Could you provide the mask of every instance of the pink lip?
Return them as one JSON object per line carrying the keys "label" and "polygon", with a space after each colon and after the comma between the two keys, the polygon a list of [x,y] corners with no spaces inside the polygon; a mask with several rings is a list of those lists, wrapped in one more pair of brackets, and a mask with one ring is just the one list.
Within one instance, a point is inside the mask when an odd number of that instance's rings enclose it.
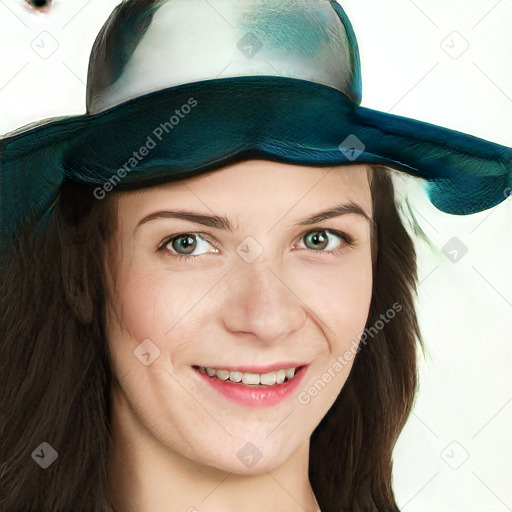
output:
{"label": "pink lip", "polygon": [[[278,385],[266,387],[262,386],[260,387],[245,385],[241,383],[233,383],[229,381],[222,381],[214,377],[210,377],[194,367],[194,371],[208,384],[227,398],[239,404],[254,407],[261,407],[275,405],[289,397],[298,386],[303,379],[309,365],[299,367],[292,379]],[[253,372],[256,373],[264,373],[272,370]],[[290,368],[295,366],[282,366],[279,368]]]}

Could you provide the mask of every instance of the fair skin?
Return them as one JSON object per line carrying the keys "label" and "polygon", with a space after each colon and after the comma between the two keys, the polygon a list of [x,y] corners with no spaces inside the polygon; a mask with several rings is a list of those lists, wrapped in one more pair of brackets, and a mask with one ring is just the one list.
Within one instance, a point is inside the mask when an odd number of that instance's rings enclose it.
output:
{"label": "fair skin", "polygon": [[[346,165],[336,169],[299,166],[261,160],[250,160],[177,182],[119,194],[118,227],[111,244],[110,265],[106,265],[108,286],[107,333],[114,374],[120,384],[112,387],[112,417],[113,439],[108,468],[118,512],[206,512],[317,511],[308,476],[309,442],[311,434],[332,405],[348,377],[353,361],[348,360],[333,372],[333,364],[358,341],[367,321],[372,289],[370,221],[362,214],[354,211],[306,225],[294,225],[320,212],[351,201],[371,219],[373,204],[365,165]],[[275,405],[237,403],[214,388],[196,366],[219,368],[294,362],[305,365],[299,386]],[[147,219],[153,213],[178,210],[228,218],[234,231],[162,215]],[[143,340],[152,340],[143,351],[147,362],[159,350],[159,356],[146,365],[134,353]],[[319,392],[309,391],[328,372],[331,377]],[[334,232],[344,233],[352,239],[351,245]],[[261,254],[249,264],[247,254],[254,256],[261,249]],[[187,236],[192,236],[194,244],[186,246]]]}

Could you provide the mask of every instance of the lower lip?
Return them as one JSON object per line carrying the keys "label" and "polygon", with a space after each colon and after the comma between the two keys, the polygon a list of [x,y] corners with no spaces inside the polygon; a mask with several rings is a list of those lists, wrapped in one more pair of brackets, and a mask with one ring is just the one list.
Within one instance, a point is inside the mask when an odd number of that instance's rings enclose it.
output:
{"label": "lower lip", "polygon": [[234,383],[229,381],[223,381],[214,377],[210,377],[198,369],[194,368],[194,370],[205,382],[227,398],[241,405],[257,407],[262,407],[276,405],[292,395],[293,391],[297,388],[304,377],[307,370],[307,366],[302,366],[296,372],[293,378],[281,384],[270,386],[255,386],[245,385],[241,383]]}

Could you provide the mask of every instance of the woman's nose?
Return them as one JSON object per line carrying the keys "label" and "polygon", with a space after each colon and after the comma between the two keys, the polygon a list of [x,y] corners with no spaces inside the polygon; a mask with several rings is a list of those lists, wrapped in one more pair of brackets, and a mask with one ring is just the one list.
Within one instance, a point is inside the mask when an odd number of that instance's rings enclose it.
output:
{"label": "woman's nose", "polygon": [[296,331],[300,330],[306,321],[306,306],[302,299],[297,294],[297,283],[293,282],[289,274],[285,272],[278,272],[268,266],[266,262],[255,262],[250,265],[241,265],[230,272],[229,283],[226,289],[226,298],[222,307],[222,317],[226,328],[233,333],[251,333],[254,338],[270,343],[282,340]]}

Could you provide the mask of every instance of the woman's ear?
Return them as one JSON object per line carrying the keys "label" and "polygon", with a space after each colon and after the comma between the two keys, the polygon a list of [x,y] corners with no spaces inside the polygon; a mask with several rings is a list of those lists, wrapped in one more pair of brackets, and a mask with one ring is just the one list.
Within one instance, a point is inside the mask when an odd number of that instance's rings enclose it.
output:
{"label": "woman's ear", "polygon": [[105,217],[111,218],[111,203],[105,200],[101,203],[95,200],[91,190],[85,187],[79,187],[68,183],[63,187],[59,203],[59,212],[57,216],[61,264],[61,276],[65,297],[73,313],[79,321],[86,324],[92,322],[95,302],[98,290],[98,281],[100,270],[99,255],[98,251],[103,239],[102,229]]}
{"label": "woman's ear", "polygon": [[375,275],[378,257],[379,249],[379,236],[377,222],[374,218],[373,220],[371,230],[372,230],[371,237],[371,246],[372,268],[373,272]]}
{"label": "woman's ear", "polygon": [[71,309],[79,321],[83,323],[90,323],[93,319],[93,301],[90,286],[89,271],[86,244],[78,242],[76,238],[72,237],[67,240],[61,236],[61,273],[64,291],[66,299]]}
{"label": "woman's ear", "polygon": [[382,170],[375,166],[367,165],[368,179],[372,197],[372,211],[371,234],[371,247],[372,267],[373,273],[375,276],[380,242],[379,237],[378,212],[379,202],[377,197],[380,192],[378,188],[378,185],[380,181],[380,175],[378,174]]}

